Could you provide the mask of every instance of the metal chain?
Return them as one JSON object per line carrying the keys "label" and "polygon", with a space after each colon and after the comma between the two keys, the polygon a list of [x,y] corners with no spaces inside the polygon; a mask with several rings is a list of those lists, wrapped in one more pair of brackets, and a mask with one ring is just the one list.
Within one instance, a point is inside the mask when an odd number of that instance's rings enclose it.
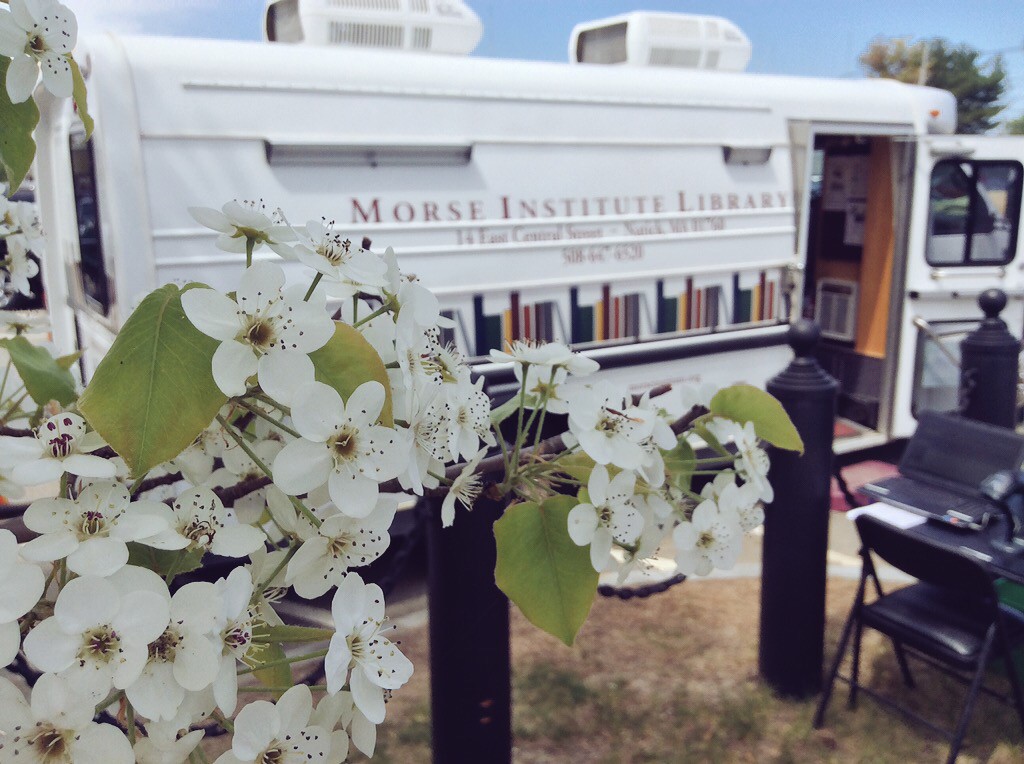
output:
{"label": "metal chain", "polygon": [[604,597],[613,597],[624,600],[628,600],[636,598],[646,598],[664,592],[686,580],[686,576],[682,574],[677,574],[660,582],[634,587],[622,587],[608,584],[600,585],[597,592]]}

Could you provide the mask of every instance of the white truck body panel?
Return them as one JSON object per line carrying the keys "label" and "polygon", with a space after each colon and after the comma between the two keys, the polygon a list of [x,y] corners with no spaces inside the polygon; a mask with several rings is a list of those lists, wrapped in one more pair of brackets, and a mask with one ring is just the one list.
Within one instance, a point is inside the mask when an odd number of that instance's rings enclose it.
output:
{"label": "white truck body panel", "polygon": [[[266,43],[112,37],[82,40],[79,55],[87,75],[91,110],[98,120],[92,147],[102,262],[109,288],[106,312],[87,299],[75,272],[81,258],[67,137],[74,121],[64,105],[44,101],[39,163],[42,215],[56,246],[45,269],[58,342],[68,346],[77,331],[89,349],[86,372],[141,296],[169,280],[232,288],[242,264],[240,256],[216,250],[214,234],[190,218],[190,205],[219,208],[226,200],[260,198],[282,208],[296,226],[324,215],[356,243],[368,237],[375,251],[393,246],[403,268],[436,292],[457,324],[451,339],[475,358],[513,337],[560,340],[587,348],[641,341],[640,348],[683,349],[692,360],[610,372],[639,386],[666,381],[762,384],[784,366],[790,351],[778,342],[802,302],[785,300],[790,271],[806,265],[814,142],[822,136],[861,136],[896,146],[927,146],[932,133],[950,133],[956,106],[950,94],[891,82],[818,79],[633,67],[513,62]],[[888,436],[906,434],[914,364],[908,322],[927,304],[976,318],[978,310],[970,299],[901,298],[908,291],[977,293],[982,284],[1024,294],[1017,261],[975,276],[970,268],[937,269],[924,263],[929,168],[920,147],[914,178],[895,177],[900,194],[913,192],[912,211],[897,204],[902,263],[894,272],[890,365],[892,384],[884,419],[876,426]],[[1024,324],[1018,300],[1008,321],[1017,333]],[[936,136],[933,140],[975,142],[978,138]],[[1013,157],[1024,156],[1019,144],[1005,145]]]}

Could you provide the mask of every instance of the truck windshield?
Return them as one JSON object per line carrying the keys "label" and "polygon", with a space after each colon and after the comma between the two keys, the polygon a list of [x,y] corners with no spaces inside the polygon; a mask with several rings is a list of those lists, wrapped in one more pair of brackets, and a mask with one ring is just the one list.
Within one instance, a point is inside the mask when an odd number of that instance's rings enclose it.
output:
{"label": "truck windshield", "polygon": [[1022,168],[1019,162],[944,160],[936,164],[932,172],[931,185],[930,220],[927,259],[929,265],[944,266],[969,265],[1002,265],[1011,261],[1014,256],[1020,219]]}

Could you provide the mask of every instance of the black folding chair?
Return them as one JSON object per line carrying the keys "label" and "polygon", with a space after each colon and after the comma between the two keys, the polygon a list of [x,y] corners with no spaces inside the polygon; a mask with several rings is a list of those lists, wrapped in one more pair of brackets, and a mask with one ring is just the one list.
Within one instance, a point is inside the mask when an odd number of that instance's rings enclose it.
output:
{"label": "black folding chair", "polygon": [[[855,599],[841,636],[828,680],[812,722],[820,729],[837,677],[850,685],[849,706],[854,708],[859,691],[929,727],[951,741],[947,762],[956,761],[979,691],[985,691],[1009,703],[1010,699],[983,686],[984,673],[991,660],[998,655],[1004,661],[1012,692],[1012,700],[1024,730],[1024,699],[1010,650],[1024,640],[1024,625],[1001,610],[990,573],[982,562],[956,549],[931,542],[863,514],[855,520],[862,543],[862,572]],[[915,687],[907,659],[907,652],[964,681],[970,687],[954,730],[946,730],[859,682],[862,628],[867,626],[891,638],[905,685]],[[886,595],[880,586],[871,553],[919,581]],[[852,634],[853,640],[852,665],[849,677],[838,673]],[[869,578],[878,597],[871,603],[864,601]]]}

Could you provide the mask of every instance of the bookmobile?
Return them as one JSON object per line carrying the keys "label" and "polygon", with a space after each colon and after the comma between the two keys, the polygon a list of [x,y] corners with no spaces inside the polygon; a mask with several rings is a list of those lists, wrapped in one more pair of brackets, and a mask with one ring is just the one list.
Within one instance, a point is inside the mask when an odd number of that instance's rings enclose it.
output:
{"label": "bookmobile", "polygon": [[58,347],[82,346],[87,377],[140,296],[165,282],[198,280],[222,289],[235,281],[242,257],[213,247],[214,234],[189,217],[188,206],[219,207],[229,199],[264,199],[298,226],[327,214],[350,240],[395,249],[403,266],[437,294],[454,325],[447,338],[473,359],[512,339],[559,340],[587,352],[639,390],[660,383],[763,383],[787,364],[787,322],[804,314],[823,327],[818,359],[841,383],[840,413],[847,423],[838,451],[855,450],[910,435],[918,409],[953,409],[957,393],[956,344],[981,316],[975,299],[986,288],[999,287],[1011,298],[1002,316],[1017,336],[1024,330],[1024,264],[1019,241],[1024,138],[955,135],[956,104],[948,92],[883,80],[816,79],[743,73],[752,49],[744,32],[722,18],[639,12],[575,27],[566,64],[469,58],[483,28],[474,13],[458,0],[277,0],[267,5],[264,43],[105,36],[80,41],[78,50],[97,127],[89,142],[68,105],[45,100],[37,137],[41,215],[50,243],[43,269]]}

